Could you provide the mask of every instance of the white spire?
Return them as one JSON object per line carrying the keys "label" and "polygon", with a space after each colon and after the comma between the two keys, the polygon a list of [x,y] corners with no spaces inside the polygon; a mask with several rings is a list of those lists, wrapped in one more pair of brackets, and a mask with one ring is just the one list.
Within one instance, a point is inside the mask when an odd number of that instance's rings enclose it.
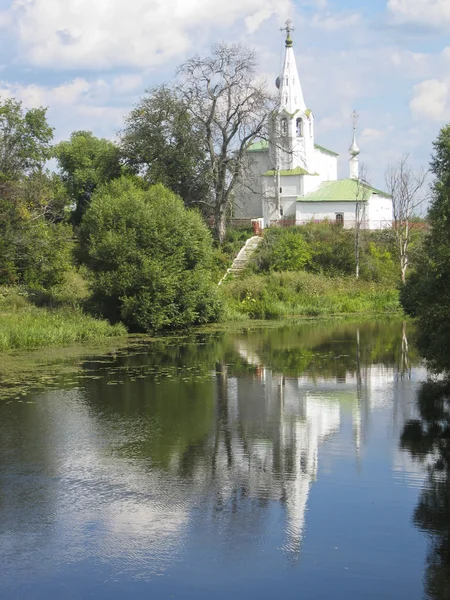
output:
{"label": "white spire", "polygon": [[352,114],[353,130],[353,139],[352,144],[349,149],[349,152],[351,156],[350,163],[350,179],[359,179],[359,161],[358,157],[360,153],[360,150],[357,144],[356,139],[356,130],[359,116],[355,110]]}
{"label": "white spire", "polygon": [[294,114],[297,110],[306,111],[306,107],[297,68],[291,35],[292,29],[290,19],[286,23],[286,28],[282,30],[287,32],[285,45],[286,47],[285,59],[283,68],[279,83],[280,95],[280,108],[285,110],[290,114]]}

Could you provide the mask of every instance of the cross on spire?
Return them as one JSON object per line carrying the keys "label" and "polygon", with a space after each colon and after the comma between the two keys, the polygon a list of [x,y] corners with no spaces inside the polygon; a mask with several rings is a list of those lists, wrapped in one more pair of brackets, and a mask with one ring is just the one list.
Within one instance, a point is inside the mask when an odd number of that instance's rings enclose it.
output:
{"label": "cross on spire", "polygon": [[295,30],[295,29],[292,25],[292,21],[291,19],[287,19],[286,23],[286,27],[279,30],[283,32],[286,31],[286,47],[292,47],[293,44],[291,36],[291,32]]}
{"label": "cross on spire", "polygon": [[359,114],[354,110],[351,116],[353,125],[353,129],[356,130],[359,118]]}

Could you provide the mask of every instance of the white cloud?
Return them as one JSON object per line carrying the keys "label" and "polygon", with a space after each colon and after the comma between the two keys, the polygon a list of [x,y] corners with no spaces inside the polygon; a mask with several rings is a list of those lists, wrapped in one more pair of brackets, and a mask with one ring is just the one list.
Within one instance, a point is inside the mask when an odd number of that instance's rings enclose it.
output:
{"label": "white cloud", "polygon": [[113,79],[113,88],[115,92],[120,93],[127,93],[132,92],[142,87],[143,83],[143,77],[138,74],[126,74]]}
{"label": "white cloud", "polygon": [[80,129],[94,131],[96,135],[110,137],[113,131],[118,131],[123,125],[124,117],[129,110],[127,99],[122,97],[123,101],[123,106],[109,106],[108,102],[114,97],[114,101],[121,98],[117,96],[117,80],[110,83],[100,79],[92,81],[81,78],[76,78],[71,81],[54,87],[41,86],[36,84],[26,85],[17,84],[0,81],[0,98],[14,98],[23,102],[24,108],[48,107],[48,118],[49,124],[56,127],[56,141],[67,138],[72,131]]}
{"label": "white cloud", "polygon": [[450,79],[430,79],[417,84],[413,89],[413,97],[410,103],[410,109],[413,117],[417,119],[423,118],[439,122],[450,119]]}
{"label": "white cloud", "polygon": [[388,11],[397,22],[431,26],[441,28],[450,25],[450,0],[388,0],[387,5]]}
{"label": "white cloud", "polygon": [[356,13],[347,15],[335,15],[331,13],[327,13],[325,14],[316,14],[312,20],[313,26],[330,32],[352,27],[358,24],[361,19],[361,15]]}
{"label": "white cloud", "polygon": [[361,135],[361,139],[368,142],[372,142],[378,140],[379,140],[386,136],[387,132],[387,130],[383,130],[372,128],[366,128],[362,130]]}
{"label": "white cloud", "polygon": [[163,2],[151,0],[54,0],[13,0],[10,14],[4,17],[12,19],[23,59],[32,64],[45,67],[103,69],[121,66],[152,67],[160,65],[192,49],[198,32],[208,28],[227,28],[239,21],[244,19],[248,32],[255,32],[263,21],[275,15],[284,16],[290,12],[292,0],[229,0],[225,3],[214,0],[167,0]]}

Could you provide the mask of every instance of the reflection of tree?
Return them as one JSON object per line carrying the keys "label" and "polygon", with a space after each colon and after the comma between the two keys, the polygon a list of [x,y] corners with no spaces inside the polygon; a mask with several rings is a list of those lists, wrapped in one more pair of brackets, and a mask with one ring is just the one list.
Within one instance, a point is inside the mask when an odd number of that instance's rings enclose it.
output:
{"label": "reflection of tree", "polygon": [[416,460],[428,464],[428,481],[422,493],[413,518],[414,523],[418,528],[432,536],[427,563],[426,581],[425,581],[427,597],[441,600],[450,597],[450,380],[437,382],[428,382],[423,384],[419,392],[418,402],[421,419],[407,422],[401,437],[401,446],[409,451]]}
{"label": "reflection of tree", "polygon": [[348,323],[333,325],[329,323],[308,325],[297,328],[291,326],[281,327],[276,330],[262,330],[248,333],[245,339],[248,347],[256,349],[262,364],[285,375],[294,376],[306,373],[314,378],[328,377],[343,380],[347,374],[358,376],[358,371],[374,363],[403,370],[420,361],[414,348],[405,348],[406,332],[406,325],[400,322],[389,324],[366,323],[361,325]]}

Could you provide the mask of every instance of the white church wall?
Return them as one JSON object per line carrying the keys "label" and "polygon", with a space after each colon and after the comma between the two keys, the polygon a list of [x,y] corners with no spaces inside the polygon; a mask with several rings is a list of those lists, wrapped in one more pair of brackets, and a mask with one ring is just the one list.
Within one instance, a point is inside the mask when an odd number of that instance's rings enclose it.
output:
{"label": "white church wall", "polygon": [[293,196],[289,197],[284,197],[281,202],[283,211],[283,218],[288,217],[294,217],[296,216],[296,212],[297,196]]}
{"label": "white church wall", "polygon": [[302,177],[302,185],[301,192],[299,195],[303,196],[314,190],[322,183],[323,179],[319,176],[314,175],[310,176],[306,175]]}
{"label": "white church wall", "polygon": [[392,226],[393,216],[393,212],[392,199],[374,193],[368,201],[369,229],[384,229]]}
{"label": "white church wall", "polygon": [[314,172],[318,173],[320,177],[320,184],[324,181],[333,181],[337,180],[337,157],[320,151],[321,150],[315,149],[315,167]]}
{"label": "white church wall", "polygon": [[354,227],[356,207],[356,202],[347,202],[331,201],[329,202],[297,202],[296,217],[296,223],[299,225],[312,221],[321,221],[327,219],[333,222],[336,222],[336,213],[343,214],[344,228],[349,228]]}
{"label": "white church wall", "polygon": [[263,198],[264,192],[261,174],[265,172],[269,169],[269,153],[266,151],[252,153],[249,169],[250,175],[246,186],[241,185],[237,186],[236,190],[233,214],[233,217],[237,219],[252,218],[258,218],[263,217]]}

